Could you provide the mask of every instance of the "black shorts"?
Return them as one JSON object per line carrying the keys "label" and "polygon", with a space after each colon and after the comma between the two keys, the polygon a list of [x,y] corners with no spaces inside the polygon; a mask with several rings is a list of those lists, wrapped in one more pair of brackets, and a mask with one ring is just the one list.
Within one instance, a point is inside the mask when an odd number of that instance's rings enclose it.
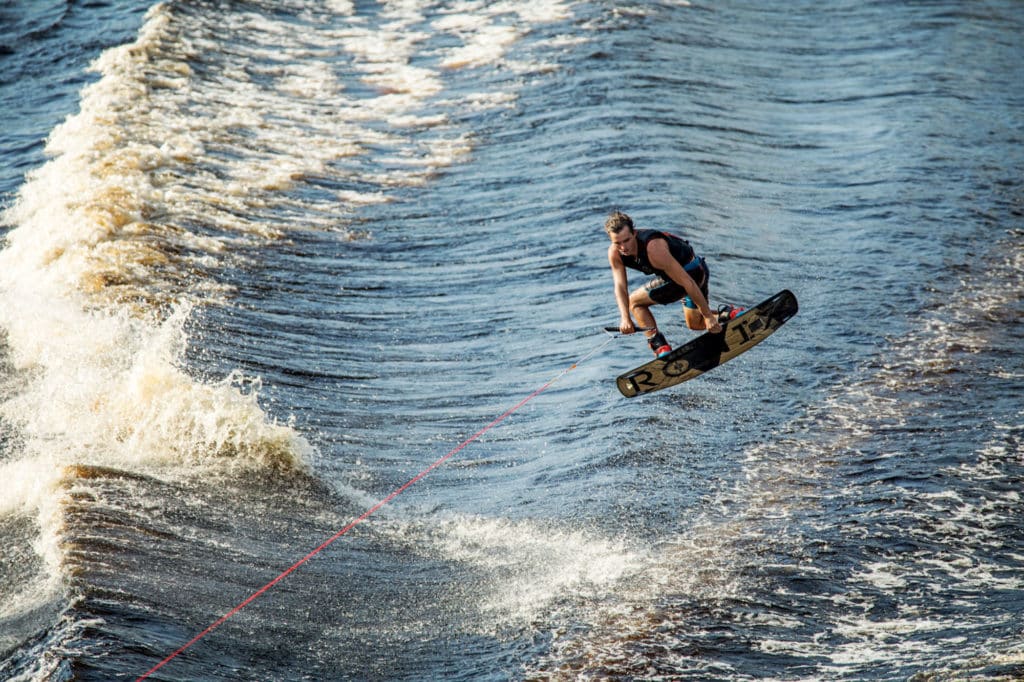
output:
{"label": "black shorts", "polygon": [[[685,307],[693,309],[698,309],[696,305],[683,287],[676,282],[659,277],[647,283],[644,287],[653,301],[662,305],[682,300]],[[707,300],[710,271],[703,257],[699,257],[699,267],[687,268],[687,273],[694,279],[703,295]]]}

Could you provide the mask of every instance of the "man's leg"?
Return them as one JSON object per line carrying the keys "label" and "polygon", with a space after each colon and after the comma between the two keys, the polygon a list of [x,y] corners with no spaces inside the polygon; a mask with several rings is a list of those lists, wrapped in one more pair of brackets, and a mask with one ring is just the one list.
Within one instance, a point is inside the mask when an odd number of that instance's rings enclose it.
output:
{"label": "man's leg", "polygon": [[[686,296],[683,300],[684,315],[686,323],[689,329],[696,331],[701,331],[706,329],[706,322],[690,296]],[[691,273],[706,300],[710,301],[709,297],[709,289],[710,271],[705,261],[701,258],[701,264],[698,272]]]}
{"label": "man's leg", "polygon": [[[706,322],[696,307],[690,307],[684,303],[684,314],[686,323],[689,329],[696,331],[706,330]],[[687,298],[687,302],[691,299]]]}
{"label": "man's leg", "polygon": [[654,315],[650,312],[650,307],[657,304],[651,298],[645,287],[640,287],[632,292],[629,299],[631,314],[639,327],[649,328],[652,330],[644,333],[649,338],[654,335],[657,324]]}
{"label": "man's leg", "polygon": [[641,287],[630,294],[630,307],[631,313],[638,326],[649,329],[645,333],[649,346],[654,353],[659,356],[665,355],[671,351],[671,347],[661,332],[657,330],[657,324],[654,316],[650,310],[651,306],[658,303],[651,298],[647,287]]}

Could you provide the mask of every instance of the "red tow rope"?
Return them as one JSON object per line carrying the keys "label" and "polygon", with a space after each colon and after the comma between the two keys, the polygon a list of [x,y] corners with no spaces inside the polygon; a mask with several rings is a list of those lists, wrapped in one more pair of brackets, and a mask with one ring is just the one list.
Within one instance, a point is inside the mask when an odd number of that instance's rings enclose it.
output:
{"label": "red tow rope", "polygon": [[300,567],[375,513],[474,441],[496,426],[531,400],[542,393],[558,380],[585,360],[597,353],[615,337],[610,338],[591,351],[481,429],[445,454],[415,476],[381,500],[265,585],[251,595],[190,640],[139,677],[136,682],[146,679],[199,641]]}

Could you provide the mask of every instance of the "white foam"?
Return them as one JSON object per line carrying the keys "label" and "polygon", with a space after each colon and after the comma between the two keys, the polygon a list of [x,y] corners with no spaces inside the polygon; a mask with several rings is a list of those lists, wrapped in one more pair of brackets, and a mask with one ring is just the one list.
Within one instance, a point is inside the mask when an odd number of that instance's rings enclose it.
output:
{"label": "white foam", "polygon": [[513,521],[472,516],[460,516],[442,524],[430,537],[435,551],[447,560],[468,564],[486,570],[494,590],[479,601],[482,611],[503,625],[528,623],[540,615],[558,599],[602,592],[642,564],[642,553],[620,541],[603,537],[591,532],[572,530],[530,521]]}
{"label": "white foam", "polygon": [[[159,325],[118,313],[87,312],[60,298],[61,306],[28,301],[25,307],[3,306],[2,318],[19,365],[33,369],[25,388],[0,407],[4,417],[18,428],[25,443],[19,462],[43,462],[56,476],[63,465],[82,463],[125,466],[180,465],[276,466],[301,467],[308,447],[292,428],[269,421],[257,403],[258,382],[233,374],[218,382],[206,383],[193,380],[180,367],[187,307]],[[5,499],[38,504],[50,493],[45,487],[19,487]]]}
{"label": "white foam", "polygon": [[466,41],[464,46],[453,51],[447,58],[442,61],[442,65],[451,69],[486,65],[497,61],[501,58],[520,35],[518,31],[514,26],[500,25],[490,25],[477,28],[472,35]]}
{"label": "white foam", "polygon": [[909,612],[896,619],[885,620],[877,619],[849,619],[833,625],[834,633],[853,641],[836,646],[830,657],[834,663],[841,665],[863,664],[895,659],[907,652],[918,654],[931,650],[941,651],[963,640],[962,636],[955,636],[939,639],[914,638],[909,636],[922,633],[932,633],[954,628],[956,623],[929,618],[918,618]]}
{"label": "white foam", "polygon": [[350,15],[355,12],[354,3],[352,0],[325,0],[325,6],[332,12],[339,15]]}
{"label": "white foam", "polygon": [[862,570],[854,573],[853,578],[867,583],[884,590],[900,589],[906,586],[906,580],[894,573],[895,566],[886,562],[867,563]]}
{"label": "white foam", "polygon": [[[516,95],[507,87],[443,99],[451,74],[443,64],[490,64],[530,30],[526,24],[567,17],[566,3],[465,4],[465,11],[478,14],[452,24],[462,47],[426,48],[434,30],[419,2],[386,1],[384,26],[370,28],[349,0],[332,0],[309,11],[307,31],[296,31],[295,20],[247,12],[224,12],[215,31],[183,24],[174,4],[155,4],[133,43],[105,51],[90,67],[100,78],[82,90],[79,111],[53,130],[46,145],[47,163],[30,174],[3,221],[13,227],[0,254],[0,326],[22,385],[0,407],[5,423],[17,428],[19,448],[0,463],[0,514],[31,514],[41,529],[36,549],[48,568],[27,594],[46,595],[58,587],[64,467],[94,464],[173,476],[203,468],[304,468],[309,446],[291,426],[268,418],[259,405],[259,381],[236,372],[217,380],[201,380],[185,371],[186,327],[193,304],[225,301],[230,290],[214,276],[245,244],[256,245],[306,228],[338,230],[339,209],[392,201],[396,188],[424,185],[438,169],[461,161],[472,148],[472,132],[453,128],[451,113],[511,105]],[[613,553],[605,564],[592,552],[590,565],[564,552],[555,565],[569,568],[524,578],[524,604],[538,604],[568,584],[605,580],[629,560]],[[361,156],[358,179],[365,189],[325,191],[312,198],[293,191],[312,178],[338,178],[340,165]],[[372,95],[354,96],[345,91],[348,63],[337,58],[339,49],[352,60]],[[223,59],[216,69],[191,68],[197,54]],[[567,535],[578,547],[601,546],[600,541]],[[529,596],[534,580],[556,586]],[[246,36],[224,49],[225,36]]]}
{"label": "white foam", "polygon": [[184,339],[182,327],[186,311],[155,327],[133,318],[86,310],[60,298],[38,303],[31,298],[14,303],[4,291],[0,314],[19,365],[28,368],[20,391],[0,405],[3,421],[17,429],[20,448],[0,463],[0,516],[26,515],[35,520],[38,531],[31,545],[42,561],[42,570],[19,589],[0,609],[0,615],[30,611],[59,597],[63,588],[63,553],[61,542],[65,519],[66,471],[70,465],[95,464],[126,469],[156,471],[162,476],[192,475],[203,466],[221,471],[232,469],[305,468],[310,446],[289,426],[269,421],[257,403],[257,385],[235,375],[214,383],[197,382],[180,369],[179,353]]}

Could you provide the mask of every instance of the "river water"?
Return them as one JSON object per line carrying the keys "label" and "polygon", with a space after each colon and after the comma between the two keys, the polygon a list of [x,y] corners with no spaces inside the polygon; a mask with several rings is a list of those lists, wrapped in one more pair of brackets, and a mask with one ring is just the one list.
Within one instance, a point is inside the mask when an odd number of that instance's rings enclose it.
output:
{"label": "river water", "polygon": [[[1024,361],[1024,6],[1014,0],[983,2],[573,2],[209,0],[50,2],[0,7],[0,197],[4,241],[0,264],[0,678],[19,680],[135,680],[206,631],[149,678],[167,680],[754,680],[1018,679],[1024,675],[1024,506]],[[640,337],[609,340],[600,328],[617,322],[602,223],[612,209],[628,211],[640,226],[683,232],[712,266],[711,303],[753,304],[786,287],[800,298],[801,313],[754,351],[675,389],[629,400],[618,395],[613,377],[650,356]],[[217,626],[206,628],[554,377],[558,380]],[[674,345],[691,337],[676,306],[657,312]]]}

